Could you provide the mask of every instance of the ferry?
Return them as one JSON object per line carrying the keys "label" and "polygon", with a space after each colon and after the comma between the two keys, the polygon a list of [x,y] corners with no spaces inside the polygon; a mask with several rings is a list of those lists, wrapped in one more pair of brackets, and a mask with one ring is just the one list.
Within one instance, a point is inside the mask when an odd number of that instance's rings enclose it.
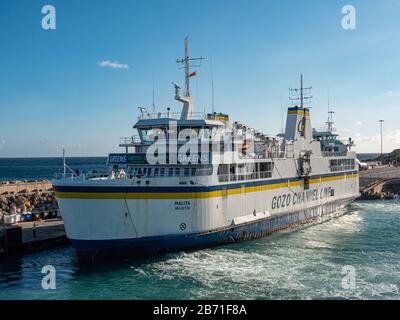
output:
{"label": "ferry", "polygon": [[311,88],[304,88],[302,76],[300,87],[292,90],[292,105],[288,108],[285,132],[274,136],[267,135],[240,122],[231,123],[228,113],[196,113],[190,91],[190,79],[202,58],[190,59],[187,39],[185,40],[185,57],[177,62],[182,63],[185,74],[185,87],[183,91],[178,83],[174,83],[175,99],[183,104],[180,114],[173,113],[169,108],[164,112],[150,113],[142,107],[134,127],[138,134],[120,140],[123,152],[108,154],[108,172],[78,174],[70,170],[64,159],[64,172],[55,176],[52,181],[67,235],[81,262],[89,262],[104,259],[163,253],[173,251],[198,249],[264,237],[278,231],[309,223],[344,213],[347,205],[359,196],[359,175],[355,152],[351,150],[353,142],[340,140],[335,132],[332,119],[328,119],[328,126],[322,130],[312,129],[309,103]]}

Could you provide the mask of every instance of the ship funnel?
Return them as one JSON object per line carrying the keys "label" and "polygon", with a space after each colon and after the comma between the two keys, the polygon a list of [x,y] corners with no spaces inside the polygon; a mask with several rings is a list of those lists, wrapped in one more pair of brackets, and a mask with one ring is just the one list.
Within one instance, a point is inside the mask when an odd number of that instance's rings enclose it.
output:
{"label": "ship funnel", "polygon": [[297,140],[301,139],[308,140],[313,140],[312,130],[310,118],[310,110],[307,108],[296,107],[288,108],[287,120],[286,124],[285,137],[286,140]]}

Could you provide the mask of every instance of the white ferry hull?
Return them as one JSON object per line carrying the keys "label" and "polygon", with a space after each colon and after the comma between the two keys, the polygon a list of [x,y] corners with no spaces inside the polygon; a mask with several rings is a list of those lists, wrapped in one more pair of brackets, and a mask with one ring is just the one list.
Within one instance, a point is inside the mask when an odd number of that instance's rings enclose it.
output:
{"label": "white ferry hull", "polygon": [[278,231],[317,221],[327,216],[344,213],[344,209],[354,198],[336,200],[335,202],[295,212],[283,214],[278,216],[245,223],[241,225],[207,232],[189,234],[136,238],[112,240],[83,240],[71,239],[72,246],[75,248],[79,261],[84,262],[92,262],[96,260],[101,260],[118,257],[135,256],[155,254],[188,249],[198,249],[247,240],[251,240],[267,236]]}
{"label": "white ferry hull", "polygon": [[309,190],[305,190],[300,179],[269,180],[238,183],[206,187],[140,187],[116,186],[108,187],[103,184],[83,182],[80,184],[62,181],[55,181],[54,186],[59,203],[67,234],[81,261],[90,261],[122,256],[153,254],[184,249],[201,248],[262,237],[281,230],[320,219],[324,216],[343,212],[344,207],[358,196],[358,173],[354,171],[313,177]]}

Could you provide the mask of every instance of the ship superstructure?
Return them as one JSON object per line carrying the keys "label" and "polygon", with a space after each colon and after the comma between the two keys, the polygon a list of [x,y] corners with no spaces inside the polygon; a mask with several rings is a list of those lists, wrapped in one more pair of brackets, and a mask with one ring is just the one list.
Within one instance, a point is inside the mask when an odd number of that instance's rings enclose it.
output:
{"label": "ship superstructure", "polygon": [[190,59],[188,45],[186,40],[184,58],[180,60],[185,67],[185,86],[183,93],[179,84],[174,83],[175,99],[183,104],[182,113],[174,114],[168,108],[166,112],[150,113],[142,107],[135,127],[139,135],[121,139],[122,153],[110,154],[108,158],[109,172],[102,174],[92,174],[80,175],[64,173],[53,181],[67,235],[81,260],[92,260],[117,256],[154,253],[210,246],[257,238],[280,230],[342,212],[343,208],[359,195],[358,174],[355,152],[351,151],[351,144],[347,145],[340,142],[330,126],[326,132],[313,129],[311,125],[310,110],[304,103],[309,100],[311,88],[304,88],[302,76],[300,87],[292,92],[294,105],[288,109],[285,133],[277,136],[266,135],[240,122],[230,123],[229,115],[215,112],[204,114],[195,112],[189,86],[191,75],[191,61],[198,61],[203,58]]}

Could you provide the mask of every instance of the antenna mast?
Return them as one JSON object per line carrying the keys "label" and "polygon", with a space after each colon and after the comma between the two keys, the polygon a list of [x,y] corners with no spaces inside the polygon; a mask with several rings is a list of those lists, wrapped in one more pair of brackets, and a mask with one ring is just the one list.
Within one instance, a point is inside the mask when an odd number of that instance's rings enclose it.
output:
{"label": "antenna mast", "polygon": [[333,111],[329,111],[328,114],[328,121],[326,122],[328,130],[328,131],[332,132],[335,131],[334,126],[333,115],[336,113]]}
{"label": "antenna mast", "polygon": [[186,97],[190,97],[190,79],[191,75],[190,70],[192,68],[198,67],[201,65],[201,61],[204,60],[204,57],[194,58],[190,58],[189,53],[189,44],[188,37],[186,37],[185,40],[185,54],[184,58],[175,60],[179,64],[183,64],[183,68],[185,72],[185,89],[184,96]]}
{"label": "antenna mast", "polygon": [[190,92],[189,81],[190,77],[189,58],[189,52],[188,37],[186,37],[185,40],[185,56],[184,60],[185,66],[185,96],[190,96]]}
{"label": "antenna mast", "polygon": [[215,111],[215,107],[214,92],[214,80],[213,65],[212,58],[211,61],[211,76],[212,92],[212,113],[216,112]]}
{"label": "antenna mast", "polygon": [[155,82],[154,71],[153,69],[152,78],[152,83],[153,87],[152,96],[152,101],[153,113],[157,112],[156,111],[155,100]]}
{"label": "antenna mast", "polygon": [[[300,88],[297,88],[289,89],[291,95],[289,99],[292,103],[294,106],[298,107],[298,103],[300,103],[300,108],[303,109],[305,105],[309,105],[312,99],[311,92],[312,87],[308,87],[304,88],[303,83],[303,76],[301,73],[300,78]],[[301,131],[301,135],[304,137],[305,136],[306,118],[306,112],[303,112]]]}
{"label": "antenna mast", "polygon": [[190,77],[195,76],[196,72],[190,73],[190,69],[195,67],[199,67],[201,65],[201,61],[205,58],[202,57],[198,58],[189,58],[189,53],[188,36],[185,39],[185,57],[182,59],[177,59],[176,61],[178,64],[182,64],[185,72],[185,91],[181,97],[180,92],[180,88],[179,84],[173,82],[175,89],[175,100],[179,101],[183,103],[183,107],[181,115],[181,120],[186,120],[191,119],[194,113],[194,110],[192,98],[190,95]]}
{"label": "antenna mast", "polygon": [[330,103],[330,93],[328,89],[328,119],[326,123],[327,125],[327,130],[330,132],[334,132],[335,130],[334,125],[333,116],[335,113],[335,111],[331,110]]}
{"label": "antenna mast", "polygon": [[300,105],[301,108],[304,108],[305,105],[309,105],[313,97],[311,95],[311,91],[312,87],[304,87],[303,84],[303,76],[301,73],[300,78],[300,88],[289,88],[290,93],[291,95],[289,99],[295,107],[296,106]]}

